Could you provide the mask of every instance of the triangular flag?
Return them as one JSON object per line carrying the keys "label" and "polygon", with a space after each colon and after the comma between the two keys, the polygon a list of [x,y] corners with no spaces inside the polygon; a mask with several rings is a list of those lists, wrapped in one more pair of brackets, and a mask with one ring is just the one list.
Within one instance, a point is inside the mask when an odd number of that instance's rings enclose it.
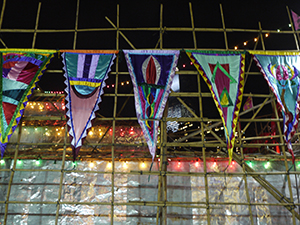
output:
{"label": "triangular flag", "polygon": [[253,101],[251,96],[249,96],[244,104],[243,109],[243,111],[245,111],[252,108],[253,106]]}
{"label": "triangular flag", "polygon": [[235,133],[239,112],[241,107],[244,83],[245,54],[238,52],[220,52],[187,50],[186,52],[195,66],[198,70],[210,89],[214,100],[223,122],[229,157],[229,164],[231,163],[233,150],[235,139]]}
{"label": "triangular flag", "polygon": [[295,28],[296,31],[300,29],[300,18],[295,12],[291,11],[294,24]]}
{"label": "triangular flag", "polygon": [[152,156],[154,160],[156,150],[159,122],[162,116],[169,94],[179,56],[180,51],[150,50],[124,50],[124,52],[128,68],[132,80],[135,99],[135,105],[137,117]]}
{"label": "triangular flag", "polygon": [[295,133],[297,129],[298,125],[300,97],[299,93],[300,89],[300,80],[299,76],[300,66],[300,54],[293,52],[269,52],[249,51],[253,56],[256,62],[268,84],[272,90],[276,97],[277,101],[281,107],[284,119],[284,135],[287,146],[290,153],[291,152],[293,163],[295,159],[291,143],[291,140]]}
{"label": "triangular flag", "polygon": [[27,49],[0,49],[0,72],[2,75],[0,79],[1,84],[0,87],[0,103],[1,101],[0,122],[1,127],[0,136],[1,158],[3,157],[8,141],[17,127],[22,116],[28,100],[36,86],[36,84],[45,70],[51,59],[56,51]]}
{"label": "triangular flag", "polygon": [[87,130],[92,126],[91,122],[95,117],[95,113],[99,108],[98,104],[101,102],[101,96],[103,93],[103,87],[105,87],[105,81],[108,77],[108,73],[110,72],[113,61],[118,51],[94,50],[61,50],[62,53],[65,74],[64,75],[66,79],[65,82],[67,86],[65,90],[67,94],[66,99],[67,103],[66,108],[67,121],[71,143],[74,161],[76,160],[83,141],[87,134]]}

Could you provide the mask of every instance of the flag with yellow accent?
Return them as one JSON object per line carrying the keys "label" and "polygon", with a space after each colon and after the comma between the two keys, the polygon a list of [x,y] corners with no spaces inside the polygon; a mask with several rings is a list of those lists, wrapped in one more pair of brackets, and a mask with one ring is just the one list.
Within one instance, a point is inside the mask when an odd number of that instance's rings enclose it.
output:
{"label": "flag with yellow accent", "polygon": [[242,102],[242,98],[244,86],[245,54],[240,52],[218,51],[208,51],[186,50],[187,54],[207,84],[211,91],[214,100],[221,117],[223,123],[229,156],[229,165],[232,159],[232,156],[235,139],[235,133],[238,117]]}

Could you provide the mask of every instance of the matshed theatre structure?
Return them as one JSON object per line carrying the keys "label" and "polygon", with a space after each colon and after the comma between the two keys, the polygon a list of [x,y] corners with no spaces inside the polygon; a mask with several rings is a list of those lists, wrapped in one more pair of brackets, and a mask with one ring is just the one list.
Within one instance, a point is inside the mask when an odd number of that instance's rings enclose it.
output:
{"label": "matshed theatre structure", "polygon": [[[300,224],[299,179],[299,132],[297,126],[289,140],[294,156],[289,152],[285,138],[284,125],[287,121],[282,113],[289,102],[278,103],[274,94],[250,54],[257,50],[261,53],[269,53],[264,45],[274,36],[273,42],[281,42],[286,38],[294,41],[292,50],[276,50],[277,55],[299,55],[299,32],[294,29],[292,17],[287,6],[287,17],[291,26],[280,30],[263,30],[259,21],[257,29],[237,28],[226,28],[222,5],[220,9],[222,28],[204,28],[195,26],[192,4],[187,4],[190,17],[190,27],[168,27],[163,24],[164,9],[163,4],[158,4],[159,27],[124,28],[120,26],[120,7],[116,5],[116,19],[105,17],[111,27],[81,28],[79,12],[85,3],[76,2],[75,27],[71,29],[45,29],[39,27],[42,6],[45,2],[38,3],[34,29],[2,28],[8,3],[4,0],[0,20],[0,42],[7,49],[5,37],[14,34],[31,33],[31,48],[49,48],[47,44],[38,42],[38,38],[64,33],[71,34],[73,51],[84,46],[80,41],[81,36],[99,33],[113,40],[113,46],[97,45],[93,48],[109,48],[119,51],[109,74],[99,108],[75,161],[73,159],[67,123],[62,59],[59,51],[48,67],[30,98],[18,126],[9,141],[0,164],[0,224],[186,224]],[[150,153],[135,111],[133,87],[122,49],[181,50],[176,71],[177,86],[173,86],[163,115],[159,122],[158,136],[154,161]],[[199,50],[219,55],[241,51],[245,56],[244,87],[239,110],[230,154],[228,150],[228,130],[224,125],[224,120],[219,113],[228,114],[222,108],[230,105],[230,93],[220,91],[220,111],[216,107],[212,92],[200,71],[195,68],[197,56],[191,61],[186,53]],[[167,34],[190,33],[192,46],[169,47]],[[198,38],[201,33],[212,38],[220,34],[224,47],[198,46]],[[133,41],[145,36],[145,32],[156,33],[155,44],[137,42],[139,49]],[[239,41],[246,36],[250,37],[231,47],[227,38],[234,33],[242,33]],[[293,79],[280,79],[291,83],[297,76],[294,72]],[[285,69],[279,66],[278,74]],[[229,73],[229,83],[234,83]],[[298,71],[297,66],[289,71]]]}

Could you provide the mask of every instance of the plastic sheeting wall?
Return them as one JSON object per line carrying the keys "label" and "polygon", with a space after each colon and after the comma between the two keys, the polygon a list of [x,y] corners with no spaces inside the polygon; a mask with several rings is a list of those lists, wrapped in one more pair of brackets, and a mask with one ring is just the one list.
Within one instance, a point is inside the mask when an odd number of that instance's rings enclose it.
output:
{"label": "plastic sheeting wall", "polygon": [[[203,166],[201,162],[196,166],[195,162],[183,162],[169,161],[167,169],[171,172],[177,172],[174,176],[167,176],[167,202],[177,204],[179,203],[189,207],[183,207],[167,206],[167,224],[199,225],[207,224],[206,202],[210,202],[210,224],[250,224],[250,215],[243,176],[230,176],[230,173],[243,171],[236,163],[234,167],[228,167],[224,175],[210,173],[208,177],[208,199],[206,199],[204,176],[180,176],[179,172],[203,172]],[[58,220],[59,224],[111,224],[110,218],[112,195],[112,176],[108,161],[94,161],[93,167],[86,161],[81,161],[74,167],[73,162],[66,162],[64,169]],[[38,166],[34,160],[23,160],[16,164],[9,197],[7,216],[7,224],[55,224],[57,204],[60,189],[61,161],[42,161]],[[138,175],[130,174],[130,171],[142,170],[149,171],[150,162],[145,162],[146,167],[141,169],[141,162],[128,162],[126,169],[123,162],[115,162],[114,189],[114,224],[156,224],[157,207],[144,205],[134,204],[134,202],[157,202],[158,190],[158,176]],[[292,215],[284,206],[256,205],[251,206],[254,224],[292,224]],[[279,203],[250,176],[247,176],[250,203]],[[0,216],[0,223],[4,223],[5,205],[10,180],[11,172],[0,170]],[[267,175],[266,179],[289,198],[285,175]],[[284,164],[280,162],[273,162],[269,168],[265,169],[262,162],[256,162],[254,169],[260,171],[285,171]],[[227,166],[227,162],[220,162],[216,164],[207,161],[208,172],[222,172]],[[295,175],[291,175],[293,197],[296,203],[298,199],[296,188]],[[2,164],[0,169],[10,169],[13,165],[13,160],[7,160]],[[151,171],[158,171],[158,162],[155,162]],[[24,171],[33,169],[38,171]],[[133,205],[126,205],[126,203],[133,203]],[[197,201],[199,204],[190,204]]]}

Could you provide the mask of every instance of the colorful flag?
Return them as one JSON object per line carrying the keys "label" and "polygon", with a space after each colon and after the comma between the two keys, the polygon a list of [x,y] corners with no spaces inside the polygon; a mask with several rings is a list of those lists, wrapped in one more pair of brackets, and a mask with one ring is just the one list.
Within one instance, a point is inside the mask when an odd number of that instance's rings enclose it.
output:
{"label": "colorful flag", "polygon": [[284,134],[285,140],[287,144],[288,149],[292,156],[293,161],[294,163],[294,156],[292,147],[291,140],[295,133],[298,125],[300,97],[299,93],[300,89],[299,75],[300,67],[300,54],[295,52],[287,52],[249,51],[253,56],[265,79],[275,95],[278,102],[281,107],[284,119]]}
{"label": "colorful flag", "polygon": [[300,18],[295,12],[291,11],[294,24],[295,28],[296,31],[300,29]]}
{"label": "colorful flag", "polygon": [[101,96],[103,93],[103,87],[105,87],[105,81],[108,77],[115,55],[119,51],[83,50],[63,50],[62,53],[66,81],[65,82],[67,86],[65,90],[67,94],[66,99],[67,103],[66,108],[67,121],[71,143],[74,161],[76,160],[83,141],[87,134],[87,130],[92,126],[91,122],[95,117],[95,113],[99,108],[98,104],[101,102]]}
{"label": "colorful flag", "polygon": [[0,123],[1,127],[0,134],[1,158],[2,158],[9,140],[18,125],[23,114],[29,98],[32,94],[35,87],[50,61],[56,51],[27,49],[0,49],[0,71],[2,75],[0,79],[1,81],[0,90],[1,114]]}
{"label": "colorful flag", "polygon": [[252,108],[253,107],[253,103],[252,98],[253,97],[249,96],[246,101],[243,107],[243,111],[245,111]]}
{"label": "colorful flag", "polygon": [[235,138],[235,134],[236,126],[240,109],[241,108],[244,83],[245,54],[240,52],[230,52],[226,51],[222,52],[218,51],[205,51],[187,50],[186,52],[197,69],[207,84],[211,91],[212,95],[221,117],[223,123],[229,156],[229,164],[231,163]]}
{"label": "colorful flag", "polygon": [[137,117],[152,156],[153,160],[155,156],[157,139],[158,133],[159,121],[161,118],[169,95],[180,51],[148,50],[124,50],[126,61],[133,85],[135,100],[135,105]]}

